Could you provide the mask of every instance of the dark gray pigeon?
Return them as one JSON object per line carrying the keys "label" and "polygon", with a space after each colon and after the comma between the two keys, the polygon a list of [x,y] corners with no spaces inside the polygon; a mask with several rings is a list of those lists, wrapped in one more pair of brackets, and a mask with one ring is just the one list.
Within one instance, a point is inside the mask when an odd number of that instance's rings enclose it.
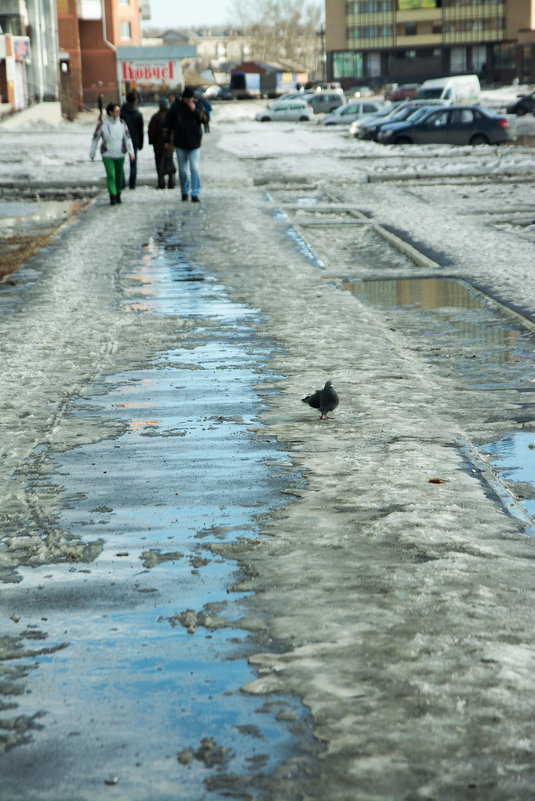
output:
{"label": "dark gray pigeon", "polygon": [[302,401],[313,408],[320,410],[321,414],[319,419],[329,419],[328,412],[332,411],[339,405],[339,399],[338,395],[334,389],[330,380],[325,383],[324,389],[316,390],[313,394],[305,396]]}

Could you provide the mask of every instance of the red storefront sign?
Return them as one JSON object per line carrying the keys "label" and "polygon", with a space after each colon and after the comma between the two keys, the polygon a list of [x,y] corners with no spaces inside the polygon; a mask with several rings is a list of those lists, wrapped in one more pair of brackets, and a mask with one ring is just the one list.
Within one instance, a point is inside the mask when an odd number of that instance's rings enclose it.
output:
{"label": "red storefront sign", "polygon": [[165,62],[138,62],[132,61],[121,61],[122,81],[134,81],[138,83],[145,83],[149,84],[167,82],[172,82],[177,74],[177,62],[172,60]]}

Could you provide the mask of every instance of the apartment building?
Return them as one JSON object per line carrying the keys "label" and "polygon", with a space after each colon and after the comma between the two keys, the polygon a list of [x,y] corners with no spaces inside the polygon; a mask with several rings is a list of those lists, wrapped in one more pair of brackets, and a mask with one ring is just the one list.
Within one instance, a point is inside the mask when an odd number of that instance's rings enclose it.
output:
{"label": "apartment building", "polygon": [[325,0],[327,73],[330,80],[338,80],[346,84],[418,81],[447,74],[476,73],[486,82],[510,82],[517,77],[520,82],[535,82],[535,2],[531,0]]}
{"label": "apartment building", "polygon": [[62,82],[64,94],[69,92],[76,110],[84,105],[94,106],[101,93],[105,102],[118,100],[118,82],[116,52],[119,46],[141,45],[141,16],[139,0],[56,0],[58,25],[58,34],[60,49],[68,54],[69,79]]}

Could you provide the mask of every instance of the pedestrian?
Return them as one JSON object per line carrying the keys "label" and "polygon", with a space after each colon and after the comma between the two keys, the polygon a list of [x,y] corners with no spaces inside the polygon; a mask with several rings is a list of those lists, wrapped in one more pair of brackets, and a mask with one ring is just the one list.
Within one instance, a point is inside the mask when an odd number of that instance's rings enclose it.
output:
{"label": "pedestrian", "polygon": [[204,95],[199,93],[194,96],[199,99],[203,109],[206,113],[208,118],[207,122],[203,123],[204,132],[209,134],[210,130],[209,122],[211,117],[212,106],[208,100]]}
{"label": "pedestrian", "polygon": [[144,122],[143,117],[137,106],[138,98],[138,93],[134,90],[129,90],[126,95],[126,101],[122,106],[120,112],[121,117],[127,124],[131,137],[134,150],[134,159],[130,161],[129,186],[131,190],[135,189],[137,176],[137,155],[138,151],[142,150],[144,142]]}
{"label": "pedestrian", "polygon": [[164,127],[164,140],[166,149],[170,152],[174,144],[176,148],[182,197],[182,201],[187,201],[191,190],[191,202],[200,202],[200,150],[202,138],[202,126],[208,122],[208,117],[199,101],[195,101],[194,92],[190,87],[185,87],[181,97],[174,102],[167,114]]}
{"label": "pedestrian", "polygon": [[103,97],[102,93],[99,93],[98,98],[99,119],[100,120],[102,120],[103,114]]}
{"label": "pedestrian", "polygon": [[101,140],[101,152],[107,178],[107,183],[111,206],[121,202],[121,191],[123,184],[124,157],[127,152],[132,163],[134,156],[134,151],[129,131],[125,122],[120,119],[120,108],[118,104],[110,103],[106,106],[107,118],[98,122],[94,132],[90,152],[91,160],[94,160],[99,140]]}
{"label": "pedestrian", "polygon": [[176,169],[174,161],[174,148],[170,151],[165,148],[164,137],[164,126],[169,106],[168,98],[163,96],[159,98],[159,110],[151,117],[148,127],[148,141],[153,147],[158,181],[157,188],[161,189],[166,188],[166,182],[165,177],[168,176],[168,181],[167,185],[169,189],[175,188],[175,179]]}

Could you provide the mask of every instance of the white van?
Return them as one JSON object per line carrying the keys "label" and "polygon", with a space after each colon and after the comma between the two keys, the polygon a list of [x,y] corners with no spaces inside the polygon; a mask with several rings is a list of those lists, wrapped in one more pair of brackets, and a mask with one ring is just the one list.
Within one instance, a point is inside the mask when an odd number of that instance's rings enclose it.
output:
{"label": "white van", "polygon": [[478,102],[480,91],[480,83],[477,75],[459,75],[444,78],[427,80],[423,82],[418,92],[418,99],[437,99],[441,100],[445,103],[458,105],[463,104],[472,104]]}

